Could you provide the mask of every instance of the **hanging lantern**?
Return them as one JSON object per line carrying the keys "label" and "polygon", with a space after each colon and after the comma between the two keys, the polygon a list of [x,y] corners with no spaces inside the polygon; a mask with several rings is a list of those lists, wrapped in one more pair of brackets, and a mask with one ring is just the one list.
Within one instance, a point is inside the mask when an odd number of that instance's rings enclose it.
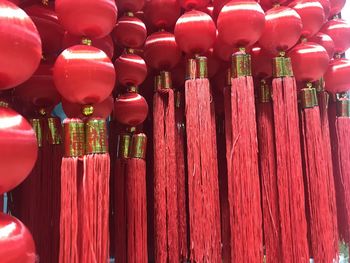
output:
{"label": "hanging lantern", "polygon": [[199,9],[206,8],[210,1],[208,0],[179,0],[179,5],[180,3],[181,7],[185,9],[186,10]]}
{"label": "hanging lantern", "polygon": [[165,29],[172,28],[175,24],[177,20],[180,15],[181,10],[177,0],[154,0],[146,2],[144,10],[145,17],[149,23],[157,28],[163,28]]}
{"label": "hanging lantern", "polygon": [[0,28],[2,39],[0,46],[1,53],[0,72],[2,76],[0,82],[0,90],[8,89],[17,86],[30,78],[37,68],[40,62],[42,53],[41,48],[41,42],[39,34],[33,22],[25,12],[12,3],[4,0],[0,5],[0,9],[3,14],[0,19]]}
{"label": "hanging lantern", "polygon": [[336,59],[331,61],[327,70],[324,76],[324,79],[326,84],[325,89],[332,94],[333,94],[345,92],[350,89],[349,88],[348,83],[348,79],[350,72],[350,61],[347,59]]}
{"label": "hanging lantern", "polygon": [[334,16],[338,15],[341,11],[345,5],[346,4],[346,0],[329,0],[330,2],[331,11],[330,9],[330,16],[328,17],[332,18]]}
{"label": "hanging lantern", "polygon": [[318,44],[324,47],[326,50],[329,56],[329,58],[333,58],[335,51],[335,47],[334,42],[331,37],[326,34],[319,32],[314,36],[310,38],[309,39],[310,42],[313,42]]}
{"label": "hanging lantern", "polygon": [[0,255],[3,263],[31,263],[36,262],[36,258],[35,245],[32,237],[30,233],[26,227],[17,219],[11,216],[6,214],[0,213]]}
{"label": "hanging lantern", "polygon": [[119,9],[123,12],[136,12],[142,10],[143,6],[144,8],[145,1],[143,0],[117,0],[117,5]]}
{"label": "hanging lantern", "polygon": [[330,36],[333,41],[334,41],[335,51],[336,54],[341,54],[345,52],[349,47],[350,49],[350,26],[345,20],[339,19],[334,19],[329,21],[322,27],[320,31]]}

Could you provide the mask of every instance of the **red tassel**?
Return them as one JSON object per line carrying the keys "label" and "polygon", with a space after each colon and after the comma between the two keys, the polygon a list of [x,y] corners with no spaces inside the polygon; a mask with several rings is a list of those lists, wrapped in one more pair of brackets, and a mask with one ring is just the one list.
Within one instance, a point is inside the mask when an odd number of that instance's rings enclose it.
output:
{"label": "red tassel", "polygon": [[[187,80],[185,84],[185,89],[186,107],[185,111],[186,117],[187,151],[188,185],[189,207],[190,250],[190,260],[196,262],[221,262],[221,246],[220,223],[219,201],[218,190],[218,183],[217,168],[213,167],[213,164],[217,165],[216,157],[213,152],[212,137],[211,113],[210,102],[210,89],[208,80],[201,71],[199,75],[203,79]],[[197,58],[198,63],[206,63],[204,57]],[[199,65],[198,69],[204,69],[203,65]],[[195,61],[189,60],[190,64]]]}
{"label": "red tassel", "polygon": [[81,184],[79,190],[82,203],[80,206],[80,213],[79,225],[83,227],[78,238],[81,240],[80,257],[80,262],[107,262],[109,258],[109,189],[110,167],[110,158],[108,154],[106,120],[96,118],[87,121],[86,126],[86,151],[87,155],[84,156],[84,172]]}
{"label": "red tassel", "polygon": [[328,172],[327,165],[325,161],[325,155],[321,127],[320,114],[317,101],[316,89],[309,87],[301,90],[301,98],[302,106],[301,119],[304,161],[305,165],[305,178],[308,202],[308,211],[311,242],[311,250],[315,262],[333,262],[334,255],[333,252],[334,246],[332,234],[333,231],[332,222],[331,206],[329,202],[328,177]]}
{"label": "red tassel", "polygon": [[186,261],[188,258],[187,224],[187,213],[186,190],[186,184],[185,161],[185,130],[183,106],[181,99],[181,94],[182,93],[178,92],[176,98],[176,107],[175,111],[176,127],[175,137],[176,149],[176,162],[177,176],[178,210],[178,229],[179,241],[180,257],[181,262]]}
{"label": "red tassel", "polygon": [[62,160],[61,171],[61,198],[60,221],[60,240],[59,263],[80,263],[78,252],[78,201],[77,182],[79,173],[78,164],[79,160],[78,157],[83,155],[84,143],[84,123],[78,119],[67,119],[64,121],[65,141],[65,156]]}
{"label": "red tassel", "polygon": [[155,254],[155,258],[156,262],[179,262],[179,256],[178,222],[177,185],[177,177],[175,143],[175,112],[174,93],[171,87],[165,86],[165,83],[169,83],[169,75],[163,72],[156,82],[164,82],[156,85],[156,90],[153,101],[154,105],[153,115],[154,125],[154,134],[153,138],[154,148],[154,204]]}
{"label": "red tassel", "polygon": [[273,263],[278,263],[282,257],[279,209],[278,198],[277,177],[274,134],[273,111],[271,101],[270,88],[264,79],[261,83],[259,98],[257,105],[257,125],[259,148],[259,159],[262,194],[263,219],[264,241],[265,246],[266,262]]}
{"label": "red tassel", "polygon": [[[301,155],[298,112],[297,103],[296,85],[294,77],[280,77],[276,74],[278,78],[273,79],[272,88],[272,96],[275,131],[275,139],[277,170],[277,182],[279,201],[279,211],[281,223],[281,237],[282,257],[285,262],[309,262],[309,257],[307,235],[307,227],[305,213],[305,202]],[[288,59],[281,58],[283,61]]]}
{"label": "red tassel", "polygon": [[[224,124],[230,126],[226,129],[228,138],[227,159],[228,181],[228,197],[230,213],[231,241],[231,260],[235,262],[261,262],[263,254],[262,243],[262,217],[260,204],[260,191],[258,167],[258,150],[253,81],[248,68],[242,68],[243,63],[237,63],[237,60],[249,61],[249,55],[242,53],[238,53],[233,56],[233,72],[231,81],[230,104],[230,111],[228,119],[232,122]],[[250,244],[249,247],[245,244]]]}

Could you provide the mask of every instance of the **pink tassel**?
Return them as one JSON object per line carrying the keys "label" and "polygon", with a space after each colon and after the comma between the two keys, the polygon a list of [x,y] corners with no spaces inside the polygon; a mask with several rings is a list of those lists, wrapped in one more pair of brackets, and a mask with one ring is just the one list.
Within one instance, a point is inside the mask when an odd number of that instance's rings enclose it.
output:
{"label": "pink tassel", "polygon": [[153,138],[154,150],[154,210],[155,248],[155,258],[156,262],[179,262],[179,256],[178,221],[177,187],[175,140],[175,112],[174,93],[170,85],[170,77],[166,72],[162,72],[161,76],[157,77],[156,90],[153,101],[154,105],[153,115],[154,121],[154,134]]}
{"label": "pink tassel", "polygon": [[277,177],[274,134],[273,111],[271,100],[271,95],[270,88],[264,79],[262,80],[260,85],[259,100],[257,104],[257,126],[259,146],[259,156],[260,172],[262,192],[263,221],[264,239],[265,246],[266,262],[274,263],[278,263],[282,257],[280,223],[278,198]]}

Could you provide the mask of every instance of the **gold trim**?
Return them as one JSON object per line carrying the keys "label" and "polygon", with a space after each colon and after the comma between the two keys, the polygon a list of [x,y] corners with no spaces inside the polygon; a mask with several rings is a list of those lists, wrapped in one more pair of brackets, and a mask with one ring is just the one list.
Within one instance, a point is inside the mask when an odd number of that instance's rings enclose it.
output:
{"label": "gold trim", "polygon": [[269,86],[265,80],[261,80],[260,85],[260,90],[259,99],[260,103],[267,103],[271,102],[271,91]]}
{"label": "gold trim", "polygon": [[248,54],[242,52],[244,52],[242,48],[242,50],[241,53],[236,53],[232,55],[231,60],[231,74],[233,78],[243,77],[250,76],[252,75],[251,68],[251,56]]}
{"label": "gold trim", "polygon": [[316,89],[314,88],[313,87],[311,83],[308,83],[306,88],[301,89],[301,96],[300,94],[301,101],[301,105],[303,109],[310,108],[314,108],[312,107],[318,106],[318,102]]}
{"label": "gold trim", "polygon": [[43,146],[43,132],[42,123],[41,119],[37,118],[33,119],[30,119],[30,122],[33,129],[36,135],[37,143],[39,148]]}
{"label": "gold trim", "polygon": [[273,74],[274,78],[286,77],[290,77],[294,76],[292,68],[291,59],[283,56],[281,56],[273,58]]}
{"label": "gold trim", "polygon": [[131,158],[144,159],[145,159],[146,155],[147,140],[147,136],[145,134],[141,133],[140,134],[136,134],[132,136],[132,142],[130,156]]}
{"label": "gold trim", "polygon": [[127,134],[122,134],[118,136],[118,158],[122,159],[126,159],[129,158],[130,147],[131,143],[131,135]]}
{"label": "gold trim", "polygon": [[154,92],[159,92],[157,91],[162,89],[162,79],[160,75],[156,75],[158,76],[155,76],[154,83]]}
{"label": "gold trim", "polygon": [[197,65],[196,60],[194,59],[188,59],[186,65],[186,80],[191,80],[196,79]]}
{"label": "gold trim", "polygon": [[5,101],[1,100],[0,101],[0,107],[7,108],[9,108],[9,103]]}
{"label": "gold trim", "polygon": [[340,97],[342,98],[338,98],[336,104],[337,113],[337,117],[350,117],[350,99],[347,97]]}
{"label": "gold trim", "polygon": [[61,123],[59,118],[58,118],[51,117],[47,119],[48,131],[48,140],[49,144],[54,145],[58,145],[62,143],[61,130]]}
{"label": "gold trim", "polygon": [[86,117],[92,116],[94,112],[94,107],[91,105],[85,105],[82,110],[82,114]]}
{"label": "gold trim", "polygon": [[98,118],[94,118],[87,121],[85,125],[85,138],[86,150],[86,154],[103,154],[108,152],[108,145],[107,132],[106,121],[103,119]]}
{"label": "gold trim", "polygon": [[81,43],[84,45],[91,46],[92,44],[92,40],[88,38],[84,37],[83,39],[82,37]]}
{"label": "gold trim", "polygon": [[207,57],[203,56],[197,56],[196,59],[196,78],[201,78],[199,79],[208,78],[208,74]]}
{"label": "gold trim", "polygon": [[127,92],[132,93],[138,93],[138,87],[136,86],[130,86],[128,87],[127,88]]}
{"label": "gold trim", "polygon": [[161,82],[161,88],[166,89],[172,89],[172,82],[171,73],[167,71],[162,71],[160,72]]}
{"label": "gold trim", "polygon": [[85,139],[85,135],[84,124],[81,120],[77,119],[72,119],[67,122],[64,123],[64,133],[65,157],[80,157],[84,155],[84,151],[85,147],[84,143]]}

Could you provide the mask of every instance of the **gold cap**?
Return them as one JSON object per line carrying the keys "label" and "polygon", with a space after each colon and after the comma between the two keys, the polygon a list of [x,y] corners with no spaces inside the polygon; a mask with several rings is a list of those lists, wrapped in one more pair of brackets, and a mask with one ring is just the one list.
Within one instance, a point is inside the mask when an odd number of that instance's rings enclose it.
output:
{"label": "gold cap", "polygon": [[145,159],[146,155],[147,140],[147,136],[145,134],[141,133],[139,134],[134,134],[132,137],[132,142],[130,154],[130,157],[133,158],[141,159]]}
{"label": "gold cap", "polygon": [[47,118],[48,132],[48,140],[49,144],[53,145],[57,145],[62,143],[61,130],[61,123],[59,118],[49,117],[51,118]]}
{"label": "gold cap", "polygon": [[172,89],[172,82],[171,73],[167,71],[162,71],[160,72],[161,82],[161,87],[164,89]]}
{"label": "gold cap", "polygon": [[81,43],[84,45],[91,46],[92,44],[92,40],[88,38],[84,37],[83,39],[82,37]]}
{"label": "gold cap", "polygon": [[251,66],[251,57],[250,55],[243,52],[239,52],[234,54],[233,54],[231,58],[231,74],[233,78],[243,77],[252,75]]}
{"label": "gold cap", "polygon": [[3,100],[0,100],[0,107],[7,108],[9,108],[9,103]]}
{"label": "gold cap", "polygon": [[118,138],[118,158],[122,159],[126,159],[129,158],[129,154],[131,142],[131,135],[127,134],[120,134]]}
{"label": "gold cap", "polygon": [[283,56],[285,54],[281,54],[281,56],[277,57],[273,58],[273,74],[274,78],[286,77],[290,77],[294,76],[293,73],[291,61],[291,59]]}
{"label": "gold cap", "polygon": [[100,154],[107,153],[108,151],[108,146],[107,131],[106,122],[104,119],[98,118],[95,118],[88,120],[85,125],[85,136],[86,150],[86,154]]}
{"label": "gold cap", "polygon": [[138,87],[136,86],[130,86],[128,87],[127,88],[127,92],[134,93],[138,93]]}
{"label": "gold cap", "polygon": [[265,80],[261,80],[260,85],[259,102],[262,103],[267,103],[271,102],[271,91],[269,86]]}
{"label": "gold cap", "polygon": [[197,64],[195,59],[188,59],[186,65],[186,80],[191,80],[196,79],[197,68]]}
{"label": "gold cap", "polygon": [[80,157],[84,155],[84,142],[85,138],[84,123],[79,119],[66,119],[64,122],[64,139],[65,153],[65,157]]}
{"label": "gold cap", "polygon": [[92,116],[94,112],[94,107],[91,105],[85,105],[82,110],[82,114],[86,117]]}
{"label": "gold cap", "polygon": [[43,134],[42,123],[41,119],[36,118],[34,119],[30,119],[30,124],[31,122],[32,127],[35,132],[37,140],[38,147],[42,147],[43,145]]}
{"label": "gold cap", "polygon": [[308,83],[306,88],[301,89],[301,97],[300,95],[301,101],[301,105],[303,109],[310,108],[314,108],[312,107],[318,106],[317,93],[315,87],[314,89],[311,83]]}
{"label": "gold cap", "polygon": [[343,98],[339,98],[336,103],[337,113],[337,117],[350,117],[350,99],[346,97],[341,97]]}
{"label": "gold cap", "polygon": [[207,61],[207,57],[203,56],[197,56],[196,59],[196,78],[201,78],[199,79],[208,78],[208,70]]}
{"label": "gold cap", "polygon": [[162,80],[161,75],[157,75],[156,77],[155,75],[154,86],[154,92],[156,92],[162,89]]}

